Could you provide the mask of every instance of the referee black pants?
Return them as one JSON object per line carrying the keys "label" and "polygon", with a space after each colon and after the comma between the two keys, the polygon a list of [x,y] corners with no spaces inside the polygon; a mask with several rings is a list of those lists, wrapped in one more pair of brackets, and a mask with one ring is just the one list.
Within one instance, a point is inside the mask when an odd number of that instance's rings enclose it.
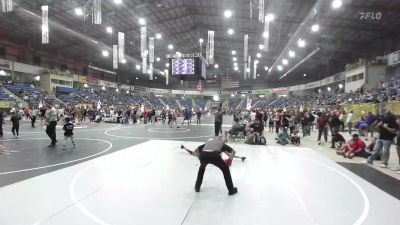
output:
{"label": "referee black pants", "polygon": [[215,124],[215,136],[219,136],[220,131],[222,126],[222,121],[216,121]]}
{"label": "referee black pants", "polygon": [[54,145],[55,145],[57,141],[56,138],[56,128],[57,122],[55,121],[53,121],[49,123],[46,128],[46,132],[48,136],[49,136],[51,140],[51,144]]}
{"label": "referee black pants", "polygon": [[198,174],[195,186],[196,189],[200,189],[203,179],[205,171],[206,165],[211,164],[219,168],[223,173],[227,189],[230,191],[234,188],[232,180],[230,171],[228,166],[221,157],[220,153],[214,152],[206,152],[202,151],[199,158],[201,164],[198,171]]}

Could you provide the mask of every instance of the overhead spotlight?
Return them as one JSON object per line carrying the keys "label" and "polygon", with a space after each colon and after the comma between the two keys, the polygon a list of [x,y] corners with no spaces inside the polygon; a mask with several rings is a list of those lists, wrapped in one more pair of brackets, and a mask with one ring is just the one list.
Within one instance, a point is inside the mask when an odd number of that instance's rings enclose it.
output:
{"label": "overhead spotlight", "polygon": [[254,63],[257,64],[260,62],[257,60],[255,60]]}
{"label": "overhead spotlight", "polygon": [[151,74],[152,72],[153,71],[149,69],[148,71],[147,69],[147,74]]}
{"label": "overhead spotlight", "polygon": [[116,92],[119,92],[119,89],[117,87]]}
{"label": "overhead spotlight", "polygon": [[269,37],[269,33],[267,32],[263,32],[263,35],[261,35],[265,38],[268,38]]}
{"label": "overhead spotlight", "polygon": [[261,53],[257,53],[256,56],[257,58],[261,58]]}
{"label": "overhead spotlight", "polygon": [[302,75],[305,77],[308,75],[304,74]]}
{"label": "overhead spotlight", "polygon": [[303,48],[303,46],[304,48],[306,44],[305,40],[299,39],[297,43],[299,47]]}
{"label": "overhead spotlight", "polygon": [[214,78],[217,78],[217,75],[214,75]]}
{"label": "overhead spotlight", "polygon": [[136,70],[140,70],[141,68],[141,66],[140,65],[136,65]]}
{"label": "overhead spotlight", "polygon": [[180,58],[182,57],[182,53],[180,52],[176,52],[177,57]]}
{"label": "overhead spotlight", "polygon": [[258,77],[261,75],[257,74],[257,78]]}
{"label": "overhead spotlight", "polygon": [[224,15],[226,18],[230,18],[232,15],[233,14],[231,10],[226,10],[224,11]]}
{"label": "overhead spotlight", "polygon": [[218,66],[220,65],[216,64],[213,66],[217,69],[220,67]]}
{"label": "overhead spotlight", "polygon": [[86,88],[90,87],[87,85],[89,84],[84,83],[86,84],[82,85]]}
{"label": "overhead spotlight", "polygon": [[[7,75],[6,74],[4,70],[3,71],[2,69],[0,72],[0,75]],[[34,78],[36,81],[40,81],[40,76],[35,76],[35,78]],[[3,72],[3,74],[2,74],[2,70]]]}
{"label": "overhead spotlight", "polygon": [[270,69],[268,68],[270,67],[266,66],[263,68],[267,71]]}
{"label": "overhead spotlight", "polygon": [[128,61],[126,59],[122,59],[121,62],[122,63],[124,64]]}
{"label": "overhead spotlight", "polygon": [[313,24],[311,28],[312,32],[316,32],[319,31],[319,25],[318,24],[314,24],[314,26]]}
{"label": "overhead spotlight", "polygon": [[159,33],[156,34],[156,39],[162,39],[162,35]]}
{"label": "overhead spotlight", "polygon": [[236,62],[237,60],[237,58],[235,57],[233,57],[233,61]]}
{"label": "overhead spotlight", "polygon": [[136,77],[136,81],[137,80],[140,78]]}
{"label": "overhead spotlight", "polygon": [[160,57],[157,57],[156,60],[158,62],[160,62],[161,58],[160,60]]}
{"label": "overhead spotlight", "polygon": [[227,31],[229,35],[231,35],[235,32],[234,31],[233,29],[228,29],[228,31]]}
{"label": "overhead spotlight", "polygon": [[107,50],[103,50],[102,53],[102,54],[104,57],[108,57],[109,56],[109,52]]}
{"label": "overhead spotlight", "polygon": [[121,4],[122,2],[122,0],[114,0],[114,3],[117,4]]}
{"label": "overhead spotlight", "polygon": [[168,67],[170,66],[169,63],[166,63],[165,66]]}
{"label": "overhead spotlight", "polygon": [[139,25],[145,25],[146,23],[145,19],[143,18],[139,18],[138,23],[139,21]]}
{"label": "overhead spotlight", "polygon": [[290,57],[293,57],[291,58],[295,57],[295,52],[291,50],[289,50],[289,53],[288,53]]}
{"label": "overhead spotlight", "polygon": [[112,33],[113,31],[112,27],[108,26],[107,28],[106,26],[106,32],[108,33]]}
{"label": "overhead spotlight", "polygon": [[233,67],[235,67],[239,66],[238,65],[235,61],[233,65],[235,66]]}
{"label": "overhead spotlight", "polygon": [[233,70],[238,71],[239,68],[237,66],[233,68],[235,69]]}
{"label": "overhead spotlight", "polygon": [[282,59],[282,63],[283,65],[287,65],[288,64],[288,60],[286,59]]}
{"label": "overhead spotlight", "polygon": [[103,85],[102,90],[106,90],[105,85],[104,87]]}
{"label": "overhead spotlight", "polygon": [[265,18],[267,22],[270,22],[274,20],[274,14],[270,14],[272,13],[268,14]]}
{"label": "overhead spotlight", "polygon": [[205,41],[201,38],[200,37],[199,42],[200,44],[204,42]]}
{"label": "overhead spotlight", "polygon": [[250,72],[250,68],[247,68],[246,71],[249,72]]}
{"label": "overhead spotlight", "polygon": [[82,8],[78,7],[74,9],[75,14],[78,16],[82,16],[83,15],[83,11]]}
{"label": "overhead spotlight", "polygon": [[232,55],[236,55],[236,51],[234,50],[232,50]]}
{"label": "overhead spotlight", "polygon": [[340,8],[343,4],[342,0],[333,0],[332,3],[332,7],[335,9]]}
{"label": "overhead spotlight", "polygon": [[169,44],[168,47],[168,49],[172,50],[174,48],[172,44]]}
{"label": "overhead spotlight", "polygon": [[260,50],[263,50],[265,46],[262,44],[260,44],[259,47]]}
{"label": "overhead spotlight", "polygon": [[129,94],[129,90],[128,91],[127,89],[126,94]]}
{"label": "overhead spotlight", "polygon": [[247,95],[243,94],[240,96],[244,97]]}
{"label": "overhead spotlight", "polygon": [[277,66],[278,71],[282,71],[283,69],[284,68],[280,65]]}
{"label": "overhead spotlight", "polygon": [[232,93],[231,96],[232,97],[236,96]]}

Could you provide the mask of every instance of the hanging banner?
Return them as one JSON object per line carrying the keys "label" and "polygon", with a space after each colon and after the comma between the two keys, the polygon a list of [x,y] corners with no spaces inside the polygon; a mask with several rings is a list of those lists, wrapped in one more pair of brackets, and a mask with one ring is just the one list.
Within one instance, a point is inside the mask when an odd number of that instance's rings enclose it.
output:
{"label": "hanging banner", "polygon": [[153,80],[153,63],[150,62],[149,65],[149,72],[148,70],[149,76],[149,80]]}
{"label": "hanging banner", "polygon": [[255,60],[253,63],[253,79],[256,79],[257,77],[257,66],[258,62]]}
{"label": "hanging banner", "polygon": [[208,63],[209,64],[214,64],[214,31],[208,31],[208,40],[206,48],[206,60]]}
{"label": "hanging banner", "polygon": [[[244,36],[244,49],[243,58],[243,62],[247,62],[248,56],[248,47],[249,35],[247,34],[245,35]],[[246,66],[245,68],[247,68]]]}
{"label": "hanging banner", "polygon": [[280,88],[274,88],[272,89],[272,93],[283,94],[287,94],[288,92],[288,88],[286,87],[282,87]]}
{"label": "hanging banner", "polygon": [[2,0],[2,12],[9,12],[13,11],[13,1],[11,0]]}
{"label": "hanging banner", "polygon": [[92,19],[92,23],[100,25],[102,22],[102,13],[101,4],[101,0],[94,0],[93,2]]}
{"label": "hanging banner", "polygon": [[125,51],[124,53],[125,45],[125,34],[122,32],[118,32],[118,60],[121,64],[125,59]]}
{"label": "hanging banner", "polygon": [[259,0],[259,21],[262,23],[264,23],[264,18],[265,20],[264,13],[264,0]]}
{"label": "hanging banner", "polygon": [[247,62],[245,62],[244,65],[244,70],[243,68],[244,74],[244,79],[247,79]]}
{"label": "hanging banner", "polygon": [[141,42],[141,54],[142,58],[146,56],[147,58],[146,54],[147,46],[145,45],[147,45],[146,41],[147,35],[147,30],[146,26],[140,28]]}
{"label": "hanging banner", "polygon": [[143,57],[142,58],[142,73],[145,74],[147,73],[147,56]]}
{"label": "hanging banner", "polygon": [[42,11],[42,44],[48,44],[49,42],[49,33],[48,16],[48,7],[49,6],[45,5],[41,7]]}
{"label": "hanging banner", "polygon": [[165,69],[167,70],[164,70],[164,71],[166,78],[166,85],[169,85],[169,70]]}
{"label": "hanging banner", "polygon": [[149,40],[149,61],[150,63],[154,63],[154,37],[150,37]]}
{"label": "hanging banner", "polygon": [[263,32],[264,42],[264,47],[263,51],[266,52],[270,51],[269,50],[269,28],[270,22],[267,18],[267,16],[265,16],[264,33]]}
{"label": "hanging banner", "polygon": [[253,5],[253,0],[250,0],[250,4],[249,2],[250,6],[249,5],[250,10],[250,20],[252,20],[253,11],[253,7],[252,3]]}
{"label": "hanging banner", "polygon": [[113,69],[118,69],[118,45],[113,45]]}
{"label": "hanging banner", "polygon": [[250,80],[251,74],[251,56],[248,56],[248,62],[247,66],[248,66],[246,70],[247,74],[247,78],[249,78]]}

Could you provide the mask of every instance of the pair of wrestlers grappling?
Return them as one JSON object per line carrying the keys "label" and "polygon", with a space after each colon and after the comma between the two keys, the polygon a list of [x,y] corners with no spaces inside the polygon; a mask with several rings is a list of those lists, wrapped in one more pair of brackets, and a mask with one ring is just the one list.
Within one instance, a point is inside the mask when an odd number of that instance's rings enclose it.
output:
{"label": "pair of wrestlers grappling", "polygon": [[[237,193],[237,188],[233,186],[233,184],[229,168],[234,158],[238,158],[244,161],[246,157],[235,156],[236,152],[232,148],[226,144],[219,138],[215,138],[207,141],[206,143],[199,146],[193,151],[181,145],[181,149],[183,149],[190,154],[198,157],[200,161],[200,165],[197,178],[195,185],[195,191],[199,193],[202,182],[206,166],[209,164],[212,164],[220,169],[223,173],[226,185],[229,191],[228,195],[233,195]],[[221,156],[221,153],[225,153],[229,158],[224,161]]]}

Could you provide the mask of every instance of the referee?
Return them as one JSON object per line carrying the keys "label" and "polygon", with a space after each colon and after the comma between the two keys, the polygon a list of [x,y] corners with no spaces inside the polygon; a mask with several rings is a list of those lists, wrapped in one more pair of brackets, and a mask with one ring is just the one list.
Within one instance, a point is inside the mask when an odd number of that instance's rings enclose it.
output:
{"label": "referee", "polygon": [[51,144],[47,147],[55,147],[57,141],[56,138],[56,134],[57,116],[57,112],[54,106],[50,103],[48,103],[47,106],[47,110],[45,114],[46,120],[46,132],[48,136],[49,136],[51,140]]}
{"label": "referee", "polygon": [[214,138],[216,139],[211,139],[204,144],[199,146],[196,150],[196,155],[198,155],[201,164],[198,171],[198,174],[195,186],[195,191],[199,193],[205,171],[205,169],[208,164],[212,164],[220,169],[223,173],[226,185],[229,192],[228,195],[233,195],[237,193],[237,188],[233,186],[233,184],[230,171],[228,166],[221,157],[222,152],[229,156],[230,161],[235,157],[235,151],[231,147],[226,144],[219,138]]}

